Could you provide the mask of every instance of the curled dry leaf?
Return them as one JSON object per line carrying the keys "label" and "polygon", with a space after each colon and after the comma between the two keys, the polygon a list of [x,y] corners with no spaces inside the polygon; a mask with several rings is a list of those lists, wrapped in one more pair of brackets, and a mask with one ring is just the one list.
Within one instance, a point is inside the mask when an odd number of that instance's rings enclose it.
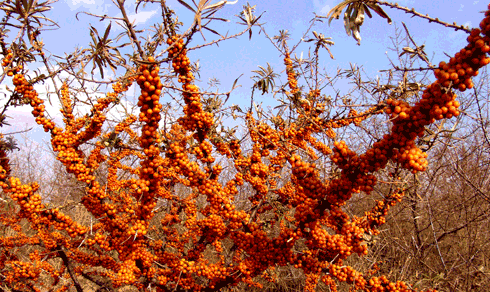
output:
{"label": "curled dry leaf", "polygon": [[341,13],[345,8],[344,17],[344,25],[347,35],[352,36],[356,40],[359,46],[361,41],[360,28],[364,22],[366,13],[370,19],[372,16],[370,9],[374,10],[377,14],[383,18],[387,19],[388,23],[391,24],[391,19],[384,11],[375,1],[366,3],[361,0],[347,0],[342,2],[329,11],[326,17],[329,19],[329,25],[333,19],[339,19]]}

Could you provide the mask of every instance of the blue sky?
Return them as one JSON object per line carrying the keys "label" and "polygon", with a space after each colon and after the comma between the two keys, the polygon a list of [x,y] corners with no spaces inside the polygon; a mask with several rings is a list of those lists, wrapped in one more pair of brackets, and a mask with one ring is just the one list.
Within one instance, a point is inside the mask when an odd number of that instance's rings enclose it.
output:
{"label": "blue sky", "polygon": [[[391,43],[390,36],[394,35],[395,27],[402,28],[402,21],[406,23],[412,35],[419,45],[425,44],[426,51],[435,64],[442,60],[447,60],[443,53],[453,54],[466,45],[467,34],[418,18],[413,18],[402,12],[382,6],[394,22],[390,25],[374,13],[372,20],[367,17],[361,29],[362,42],[359,47],[353,38],[346,35],[342,20],[334,20],[329,27],[327,21],[318,24],[312,29],[334,39],[335,45],[330,48],[336,60],[331,60],[326,51],[321,51],[321,67],[333,75],[338,68],[348,68],[350,62],[363,66],[366,73],[373,77],[379,74],[378,70],[390,68],[388,58],[397,59],[396,54],[387,50]],[[268,61],[277,73],[281,73],[282,83],[286,80],[284,72],[283,57],[258,29],[254,27],[252,41],[246,35],[220,43],[219,47],[212,46],[188,53],[192,61],[200,60],[201,72],[201,81],[197,83],[205,90],[209,79],[214,77],[221,81],[220,91],[228,91],[237,77],[244,73],[238,82],[242,87],[237,89],[230,98],[229,104],[249,105],[252,82],[250,78],[258,65],[265,66]],[[94,14],[120,16],[111,0],[70,0],[53,3],[53,9],[45,15],[59,23],[60,29],[44,32],[41,36],[50,54],[62,56],[77,47],[86,48],[90,40],[89,25],[93,25],[102,34],[109,21],[102,21],[84,14],[78,14],[78,21],[75,17],[76,13],[86,11]],[[264,12],[261,20],[270,36],[278,35],[280,29],[287,30],[291,36],[289,47],[297,44],[315,14],[324,15],[341,0],[273,1],[250,1],[251,6],[256,4],[256,16]],[[463,0],[445,0],[419,1],[401,0],[399,4],[448,22],[477,27],[483,16],[480,12],[485,10],[487,3],[483,1]],[[148,28],[153,24],[162,22],[158,4],[139,5],[139,14],[135,14],[135,4],[131,1],[127,1],[126,10],[139,29]],[[238,20],[236,16],[247,2],[239,0],[237,4],[225,6],[216,16],[229,19],[230,23],[218,22],[211,23],[210,27],[224,35],[237,33],[245,27],[235,24]],[[14,117],[13,126],[0,129],[5,133],[18,130],[34,120],[29,117],[31,109],[28,105],[8,112],[9,116]],[[166,3],[179,14],[179,19],[184,22],[184,31],[192,24],[193,14],[175,0],[170,0]],[[256,101],[268,105],[273,104],[271,96],[256,94]],[[302,44],[295,52],[298,56],[302,53],[307,56],[308,44]],[[199,33],[192,39],[191,46],[205,43]],[[111,33],[111,38],[124,31],[113,23]],[[55,117],[59,112],[54,101],[54,107],[47,107],[48,112]],[[42,130],[33,132],[33,136],[37,140],[41,137],[48,138]],[[204,31],[207,41],[217,38],[214,34]],[[129,101],[139,94],[132,89],[128,93]],[[0,87],[0,92],[8,82],[4,82]],[[339,89],[347,93],[348,87]],[[111,72],[107,70],[107,76],[111,77]],[[39,93],[44,89],[39,86]]]}

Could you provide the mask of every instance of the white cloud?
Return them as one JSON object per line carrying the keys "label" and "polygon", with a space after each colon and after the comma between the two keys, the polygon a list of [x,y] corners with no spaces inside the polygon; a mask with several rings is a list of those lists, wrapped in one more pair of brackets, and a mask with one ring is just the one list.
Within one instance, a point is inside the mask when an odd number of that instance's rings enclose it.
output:
{"label": "white cloud", "polygon": [[91,10],[96,8],[97,6],[97,4],[95,0],[70,0],[72,1],[67,1],[66,4],[71,8],[69,9],[73,11],[81,7],[83,7]]}
{"label": "white cloud", "polygon": [[109,7],[114,5],[108,3],[104,3],[105,1],[106,0],[100,1],[102,0],[72,0],[66,2],[70,9],[72,11],[76,10],[82,7],[86,10],[87,10],[91,13],[102,15],[108,12]]}
{"label": "white cloud", "polygon": [[76,5],[83,4],[81,5],[90,4],[96,4],[95,0],[72,0],[71,3],[72,5]]}
{"label": "white cloud", "polygon": [[317,11],[318,14],[322,15],[326,15],[335,5],[335,1],[331,0],[314,0],[313,2],[314,6]]}
{"label": "white cloud", "polygon": [[144,23],[148,20],[154,15],[156,14],[156,10],[152,11],[148,11],[140,12],[137,14],[129,15],[129,18],[132,23],[134,20],[134,24],[137,24]]}
{"label": "white cloud", "polygon": [[[146,23],[150,18],[154,16],[157,12],[156,10],[152,11],[146,11],[140,12],[136,14],[132,14],[128,15],[129,21],[135,25]],[[122,30],[121,29],[126,26],[119,21],[117,21],[119,25],[115,28],[118,30]],[[120,15],[116,16],[119,17],[123,17]]]}

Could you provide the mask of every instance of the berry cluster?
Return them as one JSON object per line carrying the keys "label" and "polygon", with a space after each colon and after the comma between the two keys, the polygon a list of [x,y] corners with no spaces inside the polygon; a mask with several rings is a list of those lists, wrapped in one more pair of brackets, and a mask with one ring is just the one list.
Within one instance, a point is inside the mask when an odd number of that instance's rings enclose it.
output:
{"label": "berry cluster", "polygon": [[9,68],[6,70],[7,76],[11,77],[18,73],[23,69],[23,65],[22,64],[18,64],[17,66],[12,67],[12,65],[14,57],[13,51],[9,49],[8,51],[7,49],[7,53],[3,59],[1,65],[5,68]]}

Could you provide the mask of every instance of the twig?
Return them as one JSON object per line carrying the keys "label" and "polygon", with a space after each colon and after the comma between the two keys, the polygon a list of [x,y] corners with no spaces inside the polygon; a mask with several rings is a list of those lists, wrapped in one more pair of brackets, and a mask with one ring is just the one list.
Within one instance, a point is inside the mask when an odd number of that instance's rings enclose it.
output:
{"label": "twig", "polygon": [[66,254],[63,250],[59,249],[58,253],[62,260],[72,280],[77,291],[78,292],[84,292],[81,286],[76,279],[76,278],[70,266],[70,263],[68,258]]}
{"label": "twig", "polygon": [[124,19],[124,21],[130,34],[130,36],[132,40],[136,45],[141,59],[145,59],[144,58],[145,55],[143,50],[131,23],[127,15],[126,11],[124,7],[124,0],[117,0],[119,7]]}
{"label": "twig", "polygon": [[447,272],[448,270],[441,252],[435,232],[432,218],[433,216],[431,206],[429,201],[428,207],[429,211],[429,215],[430,225],[432,230],[433,238],[434,236],[435,245],[439,255],[441,261],[447,274]]}
{"label": "twig", "polygon": [[114,290],[108,287],[103,283],[93,278],[89,275],[83,272],[80,274],[85,278],[103,288],[104,288],[109,291],[114,291]]}
{"label": "twig", "polygon": [[372,0],[368,2],[375,2],[375,3],[391,7],[392,8],[401,10],[405,12],[406,13],[414,15],[412,17],[418,16],[419,17],[429,20],[429,22],[435,22],[444,26],[453,28],[457,31],[458,30],[462,30],[466,32],[467,33],[471,33],[471,30],[463,25],[457,25],[455,21],[453,24],[452,24],[439,20],[439,18],[433,18],[428,15],[429,14],[424,15],[420,13],[415,11],[414,8],[409,8],[398,5],[398,3],[393,4],[393,3],[376,0]]}

